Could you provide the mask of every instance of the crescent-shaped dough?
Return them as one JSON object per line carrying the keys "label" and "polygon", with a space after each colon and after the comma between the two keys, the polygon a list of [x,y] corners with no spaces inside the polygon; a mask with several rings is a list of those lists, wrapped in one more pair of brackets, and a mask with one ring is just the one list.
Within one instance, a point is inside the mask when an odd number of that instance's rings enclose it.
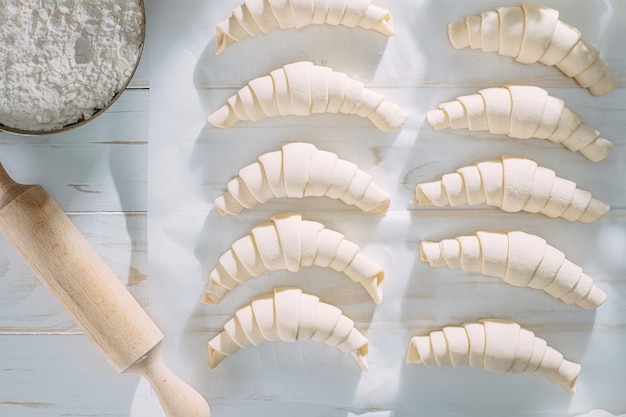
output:
{"label": "crescent-shaped dough", "polygon": [[[593,222],[607,213],[610,208],[608,204],[596,199],[587,191],[576,188],[576,183],[556,176],[553,170],[539,166],[533,161],[526,158],[508,155],[503,155],[500,160],[478,162],[474,164],[480,174],[480,186],[474,174],[471,178],[472,194],[484,194],[484,199],[471,198],[464,179],[465,173],[474,171],[471,166],[459,169],[454,173],[444,175],[441,180],[418,184],[416,188],[416,203],[422,205],[448,206],[467,203],[474,204],[485,201],[487,205],[501,208],[503,211],[512,212],[524,211],[534,213],[540,213],[553,218],[560,217],[568,221]],[[465,194],[458,188],[465,189]]]}
{"label": "crescent-shaped dough", "polygon": [[408,116],[397,104],[384,100],[383,96],[365,87],[362,82],[349,78],[346,74],[334,71],[327,67],[317,66],[310,62],[302,61],[286,65],[273,71],[269,75],[254,79],[227,100],[227,104],[218,109],[208,117],[208,122],[219,128],[229,128],[241,121],[258,121],[268,117],[295,115],[305,116],[316,113],[338,113],[355,115],[366,118],[380,130],[386,132],[397,129],[405,123]]}
{"label": "crescent-shaped dough", "polygon": [[238,177],[228,183],[226,192],[215,200],[215,206],[221,215],[237,215],[246,208],[250,208],[259,203],[264,203],[275,197],[291,197],[295,198],[324,196],[342,201],[347,204],[356,206],[365,212],[386,213],[390,203],[390,195],[374,183],[371,176],[357,167],[354,163],[340,159],[336,154],[318,149],[310,143],[295,142],[284,145],[281,150],[270,152],[259,156],[258,161],[241,169]]}
{"label": "crescent-shaped dough", "polygon": [[340,25],[352,28],[357,26],[366,29],[371,29],[390,37],[395,34],[391,13],[387,10],[370,4],[370,0],[245,0],[244,4],[233,9],[231,16],[217,25],[215,54],[219,55],[225,51],[231,43],[240,41],[248,37],[270,32],[278,28],[282,29],[299,28],[314,24]]}
{"label": "crescent-shaped dough", "polygon": [[562,354],[547,345],[546,341],[535,336],[533,332],[523,328],[519,324],[509,321],[493,319],[483,319],[476,323],[466,323],[461,326],[447,327],[440,331],[433,331],[427,336],[415,336],[410,341],[406,358],[406,364],[468,366],[481,368],[487,371],[497,373],[534,373],[544,377],[562,387],[572,395],[576,392],[575,385],[581,370],[581,365],[564,359]]}
{"label": "crescent-shaped dough", "polygon": [[452,44],[457,49],[469,47],[487,52],[494,51],[501,55],[515,58],[519,63],[528,64],[540,62],[548,66],[555,66],[567,76],[575,79],[582,87],[587,88],[596,97],[612,91],[615,87],[608,72],[608,64],[600,57],[599,49],[583,40],[581,32],[576,28],[560,20],[558,11],[539,4],[525,2],[518,6],[508,7],[500,7],[495,10],[483,12],[480,16],[469,16],[465,19],[450,24],[448,28],[449,37]]}
{"label": "crescent-shaped dough", "polygon": [[286,213],[272,216],[270,222],[261,224],[253,228],[250,234],[236,241],[227,252],[220,257],[218,265],[209,274],[210,279],[202,299],[206,304],[218,304],[227,292],[236,286],[262,274],[267,271],[285,269],[294,272],[300,271],[301,267],[314,265],[322,267],[329,267],[338,272],[342,272],[353,281],[361,284],[375,302],[379,304],[382,300],[384,278],[385,274],[383,268],[361,252],[358,246],[345,238],[342,234],[325,228],[318,222],[303,220],[301,214]]}
{"label": "crescent-shaped dough", "polygon": [[595,163],[607,157],[614,147],[612,142],[600,136],[598,131],[582,121],[582,117],[566,107],[563,100],[549,95],[544,89],[533,86],[506,86],[480,90],[477,94],[459,97],[455,100],[462,105],[453,106],[452,102],[442,103],[437,110],[433,110],[427,113],[427,120],[437,130],[448,128],[456,129],[466,127],[473,131],[489,131],[494,134],[504,134],[512,138],[521,139],[535,138],[544,139],[557,143],[572,151],[578,152]]}
{"label": "crescent-shaped dough", "polygon": [[[579,268],[566,259],[562,252],[549,245],[543,238],[520,231],[502,232],[492,232],[480,231],[471,236],[462,236],[443,240],[439,242],[425,241],[420,242],[420,259],[429,263],[431,267],[458,265],[465,271],[479,272],[485,275],[500,278],[506,283],[516,286],[540,289],[568,304],[574,304],[586,309],[595,309],[606,300],[606,293],[594,285],[592,279]],[[451,253],[447,248],[454,244],[459,250]],[[455,259],[448,259],[451,255]]]}
{"label": "crescent-shaped dough", "polygon": [[278,341],[293,342],[301,340],[312,340],[325,343],[342,351],[351,354],[363,369],[367,370],[366,356],[368,352],[368,339],[356,329],[352,320],[342,314],[337,307],[321,302],[318,297],[304,293],[299,288],[276,288],[273,293],[254,298],[250,304],[239,309],[235,315],[224,326],[224,330],[208,342],[208,349],[211,369],[215,368],[225,357],[233,354],[239,349],[269,341]]}

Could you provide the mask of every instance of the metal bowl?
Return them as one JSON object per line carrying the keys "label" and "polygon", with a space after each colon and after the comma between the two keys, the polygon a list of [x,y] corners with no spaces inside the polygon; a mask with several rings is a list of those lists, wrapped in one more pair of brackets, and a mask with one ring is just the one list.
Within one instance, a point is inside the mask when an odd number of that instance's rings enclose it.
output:
{"label": "metal bowl", "polygon": [[140,42],[137,57],[132,70],[128,78],[120,89],[112,92],[112,98],[108,101],[107,105],[100,109],[95,109],[92,115],[87,119],[83,118],[73,123],[66,125],[61,128],[48,130],[25,130],[4,125],[0,120],[0,132],[7,132],[13,134],[27,136],[45,136],[68,131],[86,124],[93,120],[102,114],[113,105],[126,89],[134,76],[141,60],[145,41],[146,31],[146,17],[144,0],[136,0],[140,8],[142,17],[140,32]]}

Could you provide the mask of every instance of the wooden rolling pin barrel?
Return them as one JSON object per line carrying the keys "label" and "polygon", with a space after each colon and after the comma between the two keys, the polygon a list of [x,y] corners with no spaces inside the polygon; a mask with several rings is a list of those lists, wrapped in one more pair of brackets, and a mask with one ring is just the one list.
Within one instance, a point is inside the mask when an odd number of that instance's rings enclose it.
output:
{"label": "wooden rolling pin barrel", "polygon": [[168,417],[210,417],[209,406],[203,397],[171,372],[162,362],[160,348],[163,335],[156,325],[75,227],[60,208],[42,187],[37,185],[24,185],[15,183],[0,164],[0,229],[58,301],[68,312],[89,338],[101,351],[117,372],[129,372],[142,375],[151,383]]}

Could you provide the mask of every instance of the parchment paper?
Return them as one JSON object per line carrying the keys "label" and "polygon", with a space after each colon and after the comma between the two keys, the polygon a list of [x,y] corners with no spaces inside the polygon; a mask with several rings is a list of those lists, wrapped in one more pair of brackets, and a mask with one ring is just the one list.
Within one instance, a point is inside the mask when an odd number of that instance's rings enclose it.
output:
{"label": "parchment paper", "polygon": [[[392,11],[397,35],[389,39],[373,31],[323,26],[273,32],[232,45],[221,57],[213,54],[215,25],[228,17],[239,0],[183,0],[152,5],[148,10],[151,78],[149,209],[149,241],[152,299],[150,311],[166,334],[165,355],[169,365],[208,399],[216,416],[435,416],[570,416],[601,407],[617,414],[626,410],[626,364],[621,347],[626,343],[623,276],[626,268],[624,153],[624,88],[597,99],[552,67],[521,65],[507,58],[470,50],[454,50],[447,40],[447,23],[516,1],[406,0],[373,2]],[[296,273],[281,271],[267,273],[231,291],[217,307],[199,303],[209,272],[232,243],[274,213],[295,211],[342,233],[387,270],[384,302],[376,307],[361,287],[333,270],[311,267]],[[521,154],[555,170],[614,206],[611,215],[590,226],[527,214],[509,214],[483,207],[435,210],[411,205],[415,185],[476,161],[495,158],[504,153]],[[242,123],[227,131],[208,126],[205,118],[248,81],[297,60],[308,60],[345,72],[402,106],[411,117],[402,129],[381,134],[367,120],[352,116],[328,115],[267,119],[257,123]],[[566,305],[539,291],[510,287],[499,280],[457,270],[430,268],[419,260],[418,243],[481,231],[518,229],[541,235],[586,270],[609,294],[609,300],[596,313]],[[425,113],[439,104],[487,86],[499,86],[506,83],[536,84],[562,99],[618,144],[610,159],[597,165],[546,141],[522,142],[465,130],[435,132],[424,120]],[[327,198],[277,199],[234,217],[220,217],[212,203],[244,165],[292,140],[305,140],[355,163],[393,196],[388,215],[371,215]],[[479,369],[406,366],[404,362],[410,336],[487,317],[516,320],[583,367],[575,398],[538,375],[492,375]],[[370,339],[369,372],[363,373],[347,354],[316,342],[270,343],[239,351],[210,371],[205,343],[222,329],[224,323],[253,297],[290,284],[341,308]],[[575,2],[556,0],[544,3],[561,10],[561,18],[578,27],[606,55],[618,82],[624,78],[622,25],[626,22],[626,6],[619,0]]]}

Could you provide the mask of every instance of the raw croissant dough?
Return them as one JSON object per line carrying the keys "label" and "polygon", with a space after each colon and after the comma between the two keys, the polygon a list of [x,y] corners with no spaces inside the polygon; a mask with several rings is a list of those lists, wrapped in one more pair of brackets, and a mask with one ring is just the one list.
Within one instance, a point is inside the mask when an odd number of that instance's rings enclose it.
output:
{"label": "raw croissant dough", "polygon": [[215,200],[215,206],[221,215],[237,215],[245,208],[250,208],[259,203],[264,203],[275,197],[302,198],[312,196],[324,196],[334,199],[339,199],[348,205],[355,205],[362,210],[368,212],[372,211],[383,213],[387,211],[390,203],[390,196],[372,181],[372,177],[359,169],[354,163],[338,158],[336,154],[318,149],[310,143],[295,142],[283,145],[282,149],[261,155],[256,162],[241,169],[238,177],[228,183],[226,192]]}
{"label": "raw croissant dough", "polygon": [[592,197],[590,192],[577,188],[574,182],[556,176],[553,170],[539,166],[534,161],[520,157],[503,155],[500,160],[478,162],[473,165],[457,169],[455,173],[446,174],[438,181],[418,184],[416,188],[416,202],[421,205],[452,206],[466,203],[470,205],[485,203],[490,206],[498,207],[507,212],[515,212],[524,211],[532,213],[541,213],[552,218],[560,217],[569,221],[592,222],[603,216],[610,208],[607,204]]}
{"label": "raw croissant dough", "polygon": [[220,55],[233,42],[241,41],[248,36],[255,36],[261,33],[268,33],[278,28],[283,29],[298,28],[314,24],[343,25],[351,28],[357,26],[366,29],[372,29],[388,36],[394,36],[392,17],[389,11],[370,4],[369,0],[246,0],[243,4],[234,9],[230,18],[220,23],[217,27],[215,54]]}
{"label": "raw croissant dough", "polygon": [[362,82],[349,78],[345,73],[337,72],[328,67],[314,65],[310,62],[303,61],[286,65],[273,71],[269,75],[252,80],[235,95],[229,98],[228,103],[209,116],[208,122],[219,128],[229,128],[241,121],[258,121],[268,117],[294,115],[305,116],[318,113],[335,113],[350,114],[368,118],[379,129],[386,132],[394,130],[404,124],[408,116],[398,105],[384,100],[382,95],[364,87]]}
{"label": "raw croissant dough", "polygon": [[579,152],[591,161],[596,162],[606,158],[613,148],[613,143],[602,137],[596,129],[582,122],[582,116],[567,108],[563,100],[549,95],[544,89],[532,86],[507,86],[500,88],[490,88],[481,90],[476,94],[458,97],[455,101],[440,104],[439,109],[428,112],[427,117],[429,123],[438,130],[446,128],[458,129],[467,128],[472,131],[488,130],[495,134],[504,134],[518,139],[541,138],[560,144],[570,150]]}
{"label": "raw croissant dough", "polygon": [[495,10],[485,11],[479,16],[470,16],[463,20],[450,24],[448,30],[451,43],[457,49],[469,46],[473,49],[481,48],[484,52],[496,52],[501,55],[513,57],[520,63],[529,64],[540,62],[548,66],[555,66],[569,77],[573,77],[582,87],[587,88],[595,96],[604,95],[615,88],[608,71],[608,64],[599,57],[599,50],[582,39],[582,34],[578,29],[560,20],[558,11],[535,3],[525,2],[519,6],[507,7],[500,7]]}
{"label": "raw croissant dough", "polygon": [[259,225],[252,229],[251,233],[235,242],[229,251],[221,256],[218,265],[210,274],[210,281],[205,291],[202,301],[209,304],[218,304],[226,293],[240,283],[246,283],[250,278],[258,276],[269,270],[287,269],[295,273],[302,267],[314,265],[322,267],[329,267],[338,272],[342,272],[355,282],[360,283],[376,303],[380,303],[382,299],[384,272],[383,268],[361,252],[356,244],[345,239],[342,234],[326,228],[318,222],[303,220],[301,214],[282,214],[273,216],[270,222]]}
{"label": "raw croissant dough", "polygon": [[344,352],[349,352],[363,369],[367,370],[366,356],[368,352],[368,339],[354,327],[354,322],[342,314],[341,310],[334,306],[319,301],[318,297],[304,293],[298,288],[278,288],[273,293],[253,298],[251,304],[241,308],[236,312],[234,317],[227,321],[222,332],[208,342],[208,348],[211,368],[215,368],[225,357],[231,355],[239,349],[258,345],[266,341],[277,341],[294,342],[302,340],[312,340],[325,343]]}
{"label": "raw croissant dough", "polygon": [[582,268],[570,262],[561,251],[547,244],[543,238],[519,231],[503,232],[490,232],[480,231],[472,236],[463,236],[443,240],[439,242],[422,241],[420,245],[420,256],[422,261],[426,261],[433,267],[446,266],[472,272],[478,272],[503,279],[506,283],[516,286],[540,289],[568,304],[575,304],[586,309],[596,308],[606,300],[606,294],[594,285],[592,279],[583,272]]}
{"label": "raw croissant dough", "polygon": [[441,331],[432,331],[429,336],[415,336],[410,341],[406,360],[407,364],[466,366],[482,368],[488,371],[498,373],[535,373],[546,378],[561,386],[571,394],[575,394],[575,385],[582,367],[578,364],[565,360],[562,354],[548,345],[544,339],[537,337],[530,331],[513,322],[493,319],[484,319],[476,323],[467,323],[459,327],[454,326],[446,327]]}

